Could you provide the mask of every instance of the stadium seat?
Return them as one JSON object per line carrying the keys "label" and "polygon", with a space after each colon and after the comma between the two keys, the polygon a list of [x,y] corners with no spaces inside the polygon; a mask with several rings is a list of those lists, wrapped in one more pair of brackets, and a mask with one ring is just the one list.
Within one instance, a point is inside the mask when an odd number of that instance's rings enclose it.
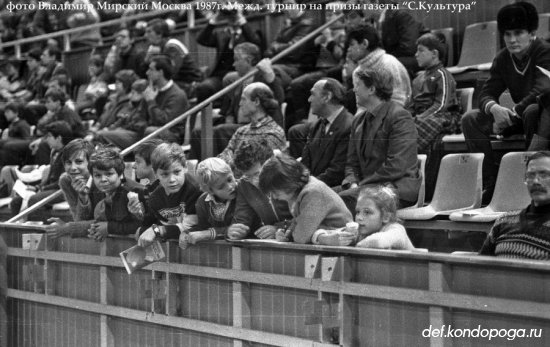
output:
{"label": "stadium seat", "polygon": [[457,89],[457,97],[461,107],[462,112],[465,113],[471,111],[473,108],[473,101],[474,89],[475,88],[472,87],[468,88],[461,88]]}
{"label": "stadium seat", "polygon": [[432,200],[428,206],[416,208],[399,210],[397,214],[399,218],[407,220],[426,220],[431,219],[439,215],[450,215],[452,212],[480,207],[481,202],[482,184],[482,163],[484,155],[480,153],[463,154],[449,154],[443,157],[439,170],[434,194]]}
{"label": "stadium seat", "polygon": [[136,163],[132,162],[125,162],[124,177],[128,178],[135,181],[136,179],[134,165]]}
{"label": "stadium seat", "polygon": [[[474,87],[464,88],[457,89],[457,97],[461,107],[463,114],[472,110],[473,108],[473,101]],[[452,134],[443,136],[442,142],[464,142],[465,140],[464,136],[461,132],[460,134]]]}
{"label": "stadium seat", "polygon": [[417,157],[418,157],[418,161],[420,165],[420,172],[422,179],[421,185],[419,189],[418,198],[416,204],[412,206],[404,208],[405,209],[409,209],[421,207],[424,205],[425,195],[425,168],[427,159],[427,155],[425,154],[418,154]]}
{"label": "stadium seat", "polygon": [[450,220],[465,222],[492,222],[506,212],[524,208],[530,203],[530,197],[524,184],[524,180],[525,164],[528,157],[533,152],[511,152],[504,155],[502,158],[492,199],[487,207],[457,212],[453,212],[450,216]]}
{"label": "stadium seat", "polygon": [[467,26],[464,31],[464,35],[461,52],[458,64],[447,69],[452,73],[455,74],[461,73],[467,70],[489,70],[491,66],[492,62],[498,51],[499,41],[497,26],[497,21],[491,21],[489,22],[476,23]]}
{"label": "stadium seat", "polygon": [[445,42],[447,47],[446,58],[444,62],[444,66],[451,66],[454,62],[454,38],[453,40],[454,28],[452,27],[448,27],[446,28],[434,29],[430,31],[434,34],[439,34],[445,37]]}
{"label": "stadium seat", "polygon": [[550,13],[542,13],[544,14],[539,14],[539,26],[537,32],[537,37],[541,38],[541,39],[546,41],[550,40]]}
{"label": "stadium seat", "polygon": [[198,164],[198,160],[196,159],[191,159],[186,161],[187,163],[187,165],[188,173],[192,176],[196,178],[196,169]]}

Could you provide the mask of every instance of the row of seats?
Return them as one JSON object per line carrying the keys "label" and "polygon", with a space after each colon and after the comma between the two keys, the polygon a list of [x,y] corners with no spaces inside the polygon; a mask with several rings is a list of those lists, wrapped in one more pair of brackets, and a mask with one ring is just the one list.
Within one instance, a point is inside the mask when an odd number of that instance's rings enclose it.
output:
{"label": "row of seats", "polygon": [[404,220],[428,220],[440,216],[448,216],[452,221],[473,222],[492,222],[506,212],[524,208],[529,204],[530,198],[524,183],[525,164],[531,152],[511,152],[504,155],[501,161],[494,192],[492,199],[488,206],[481,208],[482,188],[482,164],[484,155],[480,153],[471,153],[449,154],[443,157],[438,173],[435,190],[432,201],[426,205],[424,199],[425,180],[424,171],[426,155],[419,155],[419,159],[422,176],[422,183],[418,200],[415,206],[398,210],[398,217]]}

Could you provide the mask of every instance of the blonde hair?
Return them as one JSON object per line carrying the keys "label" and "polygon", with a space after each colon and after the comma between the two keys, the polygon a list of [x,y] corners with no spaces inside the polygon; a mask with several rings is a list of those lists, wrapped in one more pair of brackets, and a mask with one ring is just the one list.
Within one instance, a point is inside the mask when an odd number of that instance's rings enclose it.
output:
{"label": "blonde hair", "polygon": [[397,195],[394,189],[386,186],[379,185],[379,186],[370,187],[366,187],[362,189],[357,200],[365,198],[372,200],[377,207],[384,214],[388,217],[388,223],[400,222],[397,217],[398,199]]}
{"label": "blonde hair", "polygon": [[231,167],[223,160],[219,158],[213,157],[212,158],[208,158],[202,161],[197,165],[196,172],[201,190],[207,191],[212,183],[216,181],[220,176],[231,174],[232,172]]}

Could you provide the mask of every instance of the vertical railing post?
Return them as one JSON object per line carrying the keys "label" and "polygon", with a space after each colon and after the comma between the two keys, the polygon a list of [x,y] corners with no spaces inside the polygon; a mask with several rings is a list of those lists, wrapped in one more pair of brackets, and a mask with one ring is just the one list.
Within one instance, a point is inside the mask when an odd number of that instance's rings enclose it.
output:
{"label": "vertical railing post", "polygon": [[[338,316],[340,324],[339,329],[339,344],[344,347],[351,346],[354,340],[353,335],[353,322],[356,308],[354,308],[351,297],[347,297],[339,290]],[[340,288],[345,288],[345,282],[349,282],[353,275],[353,270],[351,261],[349,257],[339,256],[339,270],[340,278],[338,279],[340,282]]]}
{"label": "vertical railing post", "polygon": [[[109,317],[104,314],[100,314],[100,347],[114,347],[114,337],[109,325]],[[109,304],[109,297],[111,284],[109,279],[108,272],[108,268],[105,266],[100,266],[100,303],[105,305]],[[107,254],[107,242],[109,242],[109,239],[102,241],[100,248],[100,255],[105,257]]]}
{"label": "vertical railing post", "polygon": [[[173,277],[174,275],[168,269],[165,273],[165,278],[166,284],[165,288],[166,292],[165,301],[165,311],[166,315],[176,315],[178,306],[177,299],[178,299],[177,292],[177,281]],[[173,261],[177,262],[176,258],[177,252],[175,251],[175,247],[173,243],[169,243],[165,243],[166,249],[166,263],[169,263]],[[174,254],[174,256],[171,255]]]}
{"label": "vertical railing post", "polygon": [[65,34],[64,36],[63,34],[63,44],[64,50],[65,52],[69,52],[71,49],[70,36],[69,34]]}
{"label": "vertical railing post", "polygon": [[[449,290],[448,280],[449,272],[448,267],[441,263],[437,263],[429,262],[429,290],[435,292],[445,292]],[[449,321],[446,317],[445,310],[441,307],[431,306],[429,309],[429,321],[430,325],[436,328],[442,327],[445,323]],[[443,336],[433,337],[430,337],[430,347],[446,347],[451,345],[451,340],[447,338],[446,340]]]}
{"label": "vertical railing post", "polygon": [[8,346],[8,332],[7,303],[7,290],[8,286],[7,275],[7,258],[8,248],[2,236],[0,236],[0,346]]}
{"label": "vertical railing post", "polygon": [[21,50],[21,46],[22,45],[18,44],[16,45],[15,46],[15,57],[18,59],[20,59],[22,55]]}
{"label": "vertical railing post", "polygon": [[213,110],[211,102],[209,105],[202,110],[201,123],[201,158],[207,158],[213,156],[213,125],[212,116]]}
{"label": "vertical railing post", "polygon": [[[249,284],[238,282],[233,282],[232,288],[233,298],[233,327],[238,328],[251,328],[250,313],[250,301]],[[249,251],[247,248],[232,246],[232,270],[249,270]],[[249,346],[247,342],[240,340],[234,340],[233,345],[235,347]]]}

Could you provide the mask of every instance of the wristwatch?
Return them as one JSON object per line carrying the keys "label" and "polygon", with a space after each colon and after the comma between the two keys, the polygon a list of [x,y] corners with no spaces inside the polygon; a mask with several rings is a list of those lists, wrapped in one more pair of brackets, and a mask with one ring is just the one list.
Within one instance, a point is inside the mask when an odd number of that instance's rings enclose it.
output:
{"label": "wristwatch", "polygon": [[153,224],[151,227],[156,237],[156,238],[161,239],[163,239],[161,234],[160,229],[158,226],[159,225]]}

